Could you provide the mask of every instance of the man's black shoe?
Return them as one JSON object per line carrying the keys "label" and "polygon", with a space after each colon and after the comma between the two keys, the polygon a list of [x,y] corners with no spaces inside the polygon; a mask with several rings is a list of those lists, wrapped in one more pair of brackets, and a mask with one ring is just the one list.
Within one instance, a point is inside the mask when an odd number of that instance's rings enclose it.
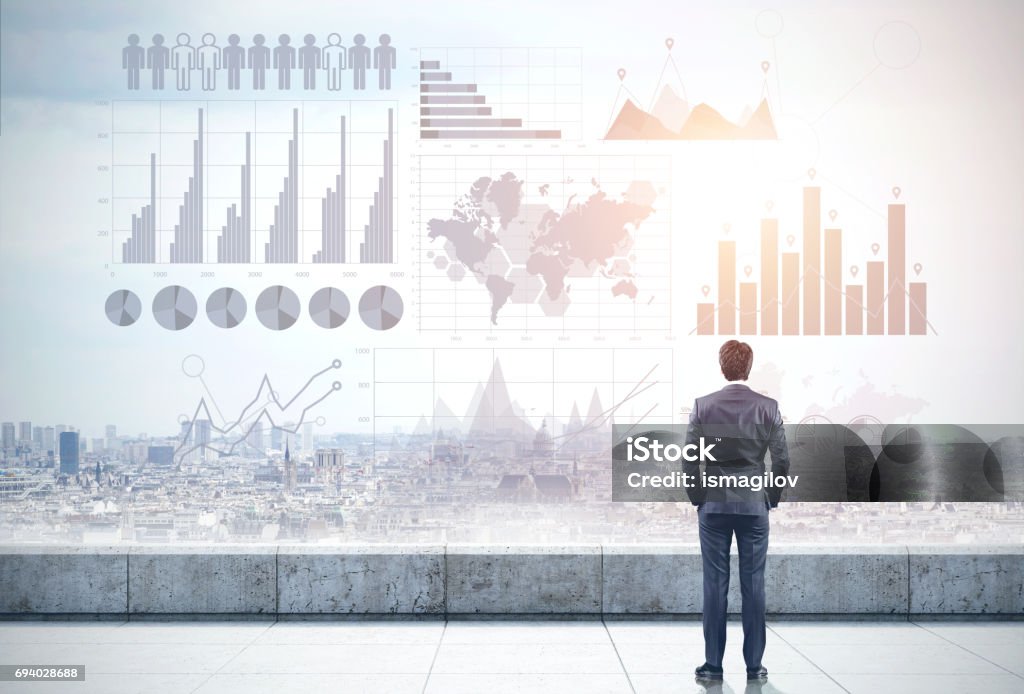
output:
{"label": "man's black shoe", "polygon": [[712,666],[706,663],[695,669],[695,674],[698,679],[714,681],[722,681],[724,672],[723,668]]}
{"label": "man's black shoe", "polygon": [[766,681],[768,676],[768,672],[766,668],[762,666],[762,667],[747,670],[747,681]]}

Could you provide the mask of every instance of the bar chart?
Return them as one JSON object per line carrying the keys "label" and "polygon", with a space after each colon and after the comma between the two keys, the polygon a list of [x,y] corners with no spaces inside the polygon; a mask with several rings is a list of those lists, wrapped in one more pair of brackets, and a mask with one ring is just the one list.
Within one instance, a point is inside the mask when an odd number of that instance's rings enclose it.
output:
{"label": "bar chart", "polygon": [[[835,225],[836,210],[827,212],[832,226],[822,227],[821,187],[808,185],[803,188],[802,251],[780,249],[779,218],[767,216],[760,221],[760,267],[749,264],[740,269],[737,257],[737,240],[719,240],[717,246],[717,293],[714,300],[696,303],[696,326],[690,334],[705,335],[924,335],[935,332],[927,316],[927,282],[907,280],[907,204],[899,201],[900,188],[892,188],[894,200],[887,205],[886,216],[887,245],[883,256],[881,243],[870,244],[871,259],[863,261],[866,272],[861,282],[844,280],[844,272],[854,281],[860,274],[861,265],[854,264],[844,271],[844,230]],[[701,290],[705,297],[711,296],[712,285],[704,285]],[[793,247],[797,238],[791,234],[785,238],[788,247]],[[918,277],[924,268],[916,262],[911,268]],[[759,282],[751,278],[759,269]]]}
{"label": "bar chart", "polygon": [[113,262],[127,264],[385,264],[395,263],[397,104],[393,101],[242,101],[137,101],[112,102],[111,229]]}
{"label": "bar chart", "polygon": [[582,110],[582,65],[581,50],[572,48],[419,48],[418,53],[420,140],[577,140],[581,138]]}

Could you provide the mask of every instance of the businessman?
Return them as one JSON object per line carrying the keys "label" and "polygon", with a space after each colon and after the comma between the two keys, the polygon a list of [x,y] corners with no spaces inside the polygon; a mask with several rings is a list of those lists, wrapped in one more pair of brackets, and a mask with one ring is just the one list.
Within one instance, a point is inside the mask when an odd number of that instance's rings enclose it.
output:
{"label": "businessman", "polygon": [[729,558],[733,533],[737,541],[742,602],[743,649],[748,681],[761,682],[767,680],[767,671],[762,662],[766,639],[764,576],[769,535],[769,509],[778,506],[783,489],[775,487],[765,488],[735,482],[744,477],[751,481],[765,473],[765,453],[771,451],[772,475],[787,475],[789,458],[778,402],[753,391],[741,382],[749,377],[753,361],[753,350],[745,343],[730,339],[719,350],[719,364],[727,384],[721,390],[696,399],[689,421],[686,443],[698,443],[702,437],[715,443],[715,462],[707,461],[704,473],[708,479],[717,477],[718,485],[708,484],[700,473],[699,462],[683,462],[683,471],[697,482],[687,490],[690,501],[697,506],[703,573],[703,623],[706,662],[695,670],[698,680],[723,680],[722,661],[726,643],[727,597],[730,578]]}

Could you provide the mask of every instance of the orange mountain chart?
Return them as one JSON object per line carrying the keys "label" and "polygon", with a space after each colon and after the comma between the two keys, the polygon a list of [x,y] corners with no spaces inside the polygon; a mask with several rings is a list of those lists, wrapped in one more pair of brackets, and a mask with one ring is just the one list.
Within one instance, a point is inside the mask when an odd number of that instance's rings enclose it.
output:
{"label": "orange mountain chart", "polygon": [[[778,136],[767,95],[767,78],[760,101],[755,108],[747,107],[736,121],[732,121],[707,103],[699,103],[692,107],[686,97],[681,76],[671,53],[674,40],[666,39],[665,44],[669,51],[656,88],[657,99],[647,110],[640,106],[640,102],[625,84],[626,70],[621,67],[618,71],[620,85],[615,105],[624,94],[625,99],[611,123],[604,139],[609,140],[777,140]],[[662,82],[670,65],[674,70],[682,95],[670,85]],[[766,77],[771,64],[764,60],[760,66]]]}
{"label": "orange mountain chart", "polygon": [[605,137],[607,140],[772,140],[778,137],[767,100],[763,99],[750,116],[738,123],[731,122],[711,106],[701,102],[690,111],[686,102],[678,97],[671,88],[665,86],[652,114],[644,111],[631,100],[626,101]]}

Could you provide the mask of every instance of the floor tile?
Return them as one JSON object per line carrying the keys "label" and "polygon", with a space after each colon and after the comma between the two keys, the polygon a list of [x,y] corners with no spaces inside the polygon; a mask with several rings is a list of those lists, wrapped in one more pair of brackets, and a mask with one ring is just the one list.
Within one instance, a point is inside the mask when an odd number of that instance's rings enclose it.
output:
{"label": "floor tile", "polygon": [[[615,644],[627,672],[634,673],[692,675],[694,669],[706,660],[702,641],[699,645],[679,646],[674,644],[640,643]],[[769,640],[764,656],[764,663],[770,672],[815,674],[822,672],[816,665],[793,649],[782,643]],[[737,642],[727,644],[723,665],[727,671],[745,672],[745,665],[742,654],[741,644]]]}
{"label": "floor tile", "polygon": [[0,694],[81,694],[190,694],[210,676],[202,673],[178,674],[142,674],[136,673],[129,676],[122,674],[92,674],[87,669],[85,681],[73,682],[0,683]]}
{"label": "floor tile", "polygon": [[950,694],[955,693],[976,694],[1020,694],[1024,689],[1024,680],[1013,675],[971,675],[967,674],[945,675],[921,675],[837,674],[834,678],[852,694],[877,694],[881,692],[896,694]]}
{"label": "floor tile", "polygon": [[372,644],[291,644],[271,645],[255,644],[249,646],[222,669],[220,674],[237,673],[256,673],[362,674],[382,673],[395,674],[428,673],[436,650],[436,644],[404,644],[394,645]]}
{"label": "floor tile", "polygon": [[769,625],[770,630],[794,646],[805,644],[819,645],[826,644],[851,645],[855,644],[868,645],[895,644],[912,645],[920,647],[938,643],[937,636],[915,625],[907,622],[879,623],[849,622],[845,623],[825,622],[776,622]]}
{"label": "floor tile", "polygon": [[53,661],[86,665],[86,676],[93,674],[131,674],[146,673],[150,674],[173,673],[212,673],[226,664],[246,647],[241,644],[179,644],[139,643],[130,644],[98,643],[77,644],[57,646]]}
{"label": "floor tile", "polygon": [[392,622],[360,622],[321,624],[294,622],[283,622],[275,624],[257,637],[254,643],[262,645],[280,644],[284,645],[319,644],[436,644],[444,630],[444,622],[416,622],[412,623]]}
{"label": "floor tile", "polygon": [[535,694],[541,692],[556,692],[560,693],[581,692],[588,694],[630,694],[631,690],[625,674],[552,674],[504,674],[497,676],[490,674],[431,674],[426,690],[426,694],[497,694],[512,693]]}
{"label": "floor tile", "polygon": [[605,644],[565,644],[561,643],[505,644],[449,644],[443,642],[432,670],[434,674],[459,674],[468,673],[491,674],[520,674],[533,673],[542,674],[565,673],[612,674],[622,672],[622,667],[610,642]]}
{"label": "floor tile", "polygon": [[196,694],[317,694],[321,692],[332,692],[370,694],[419,694],[423,689],[427,674],[358,674],[262,673],[258,674],[218,674],[211,677],[197,690]]}
{"label": "floor tile", "polygon": [[444,644],[523,644],[546,643],[609,644],[609,633],[600,621],[570,622],[531,621],[527,622],[503,621],[497,622],[461,621],[450,621],[445,631]]}
{"label": "floor tile", "polygon": [[112,631],[99,634],[94,643],[145,643],[168,644],[249,644],[273,626],[273,622],[217,622],[195,623],[161,622],[157,623],[129,622]]}
{"label": "floor tile", "polygon": [[84,643],[95,642],[106,634],[118,628],[122,623],[118,622],[90,623],[24,622],[2,622],[0,626],[0,644],[35,643],[47,644],[64,643]]}
{"label": "floor tile", "polygon": [[773,674],[766,683],[748,685],[743,672],[733,674],[727,673],[724,682],[716,684],[697,684],[692,675],[686,676],[678,674],[631,674],[630,677],[637,694],[842,694],[845,690],[823,674]]}
{"label": "floor tile", "polygon": [[952,674],[964,675],[981,674],[1005,674],[1004,670],[952,644],[941,642],[923,648],[912,643],[904,644],[805,644],[798,647],[801,653],[824,671],[834,676],[840,673],[861,674],[909,674],[913,675]]}

